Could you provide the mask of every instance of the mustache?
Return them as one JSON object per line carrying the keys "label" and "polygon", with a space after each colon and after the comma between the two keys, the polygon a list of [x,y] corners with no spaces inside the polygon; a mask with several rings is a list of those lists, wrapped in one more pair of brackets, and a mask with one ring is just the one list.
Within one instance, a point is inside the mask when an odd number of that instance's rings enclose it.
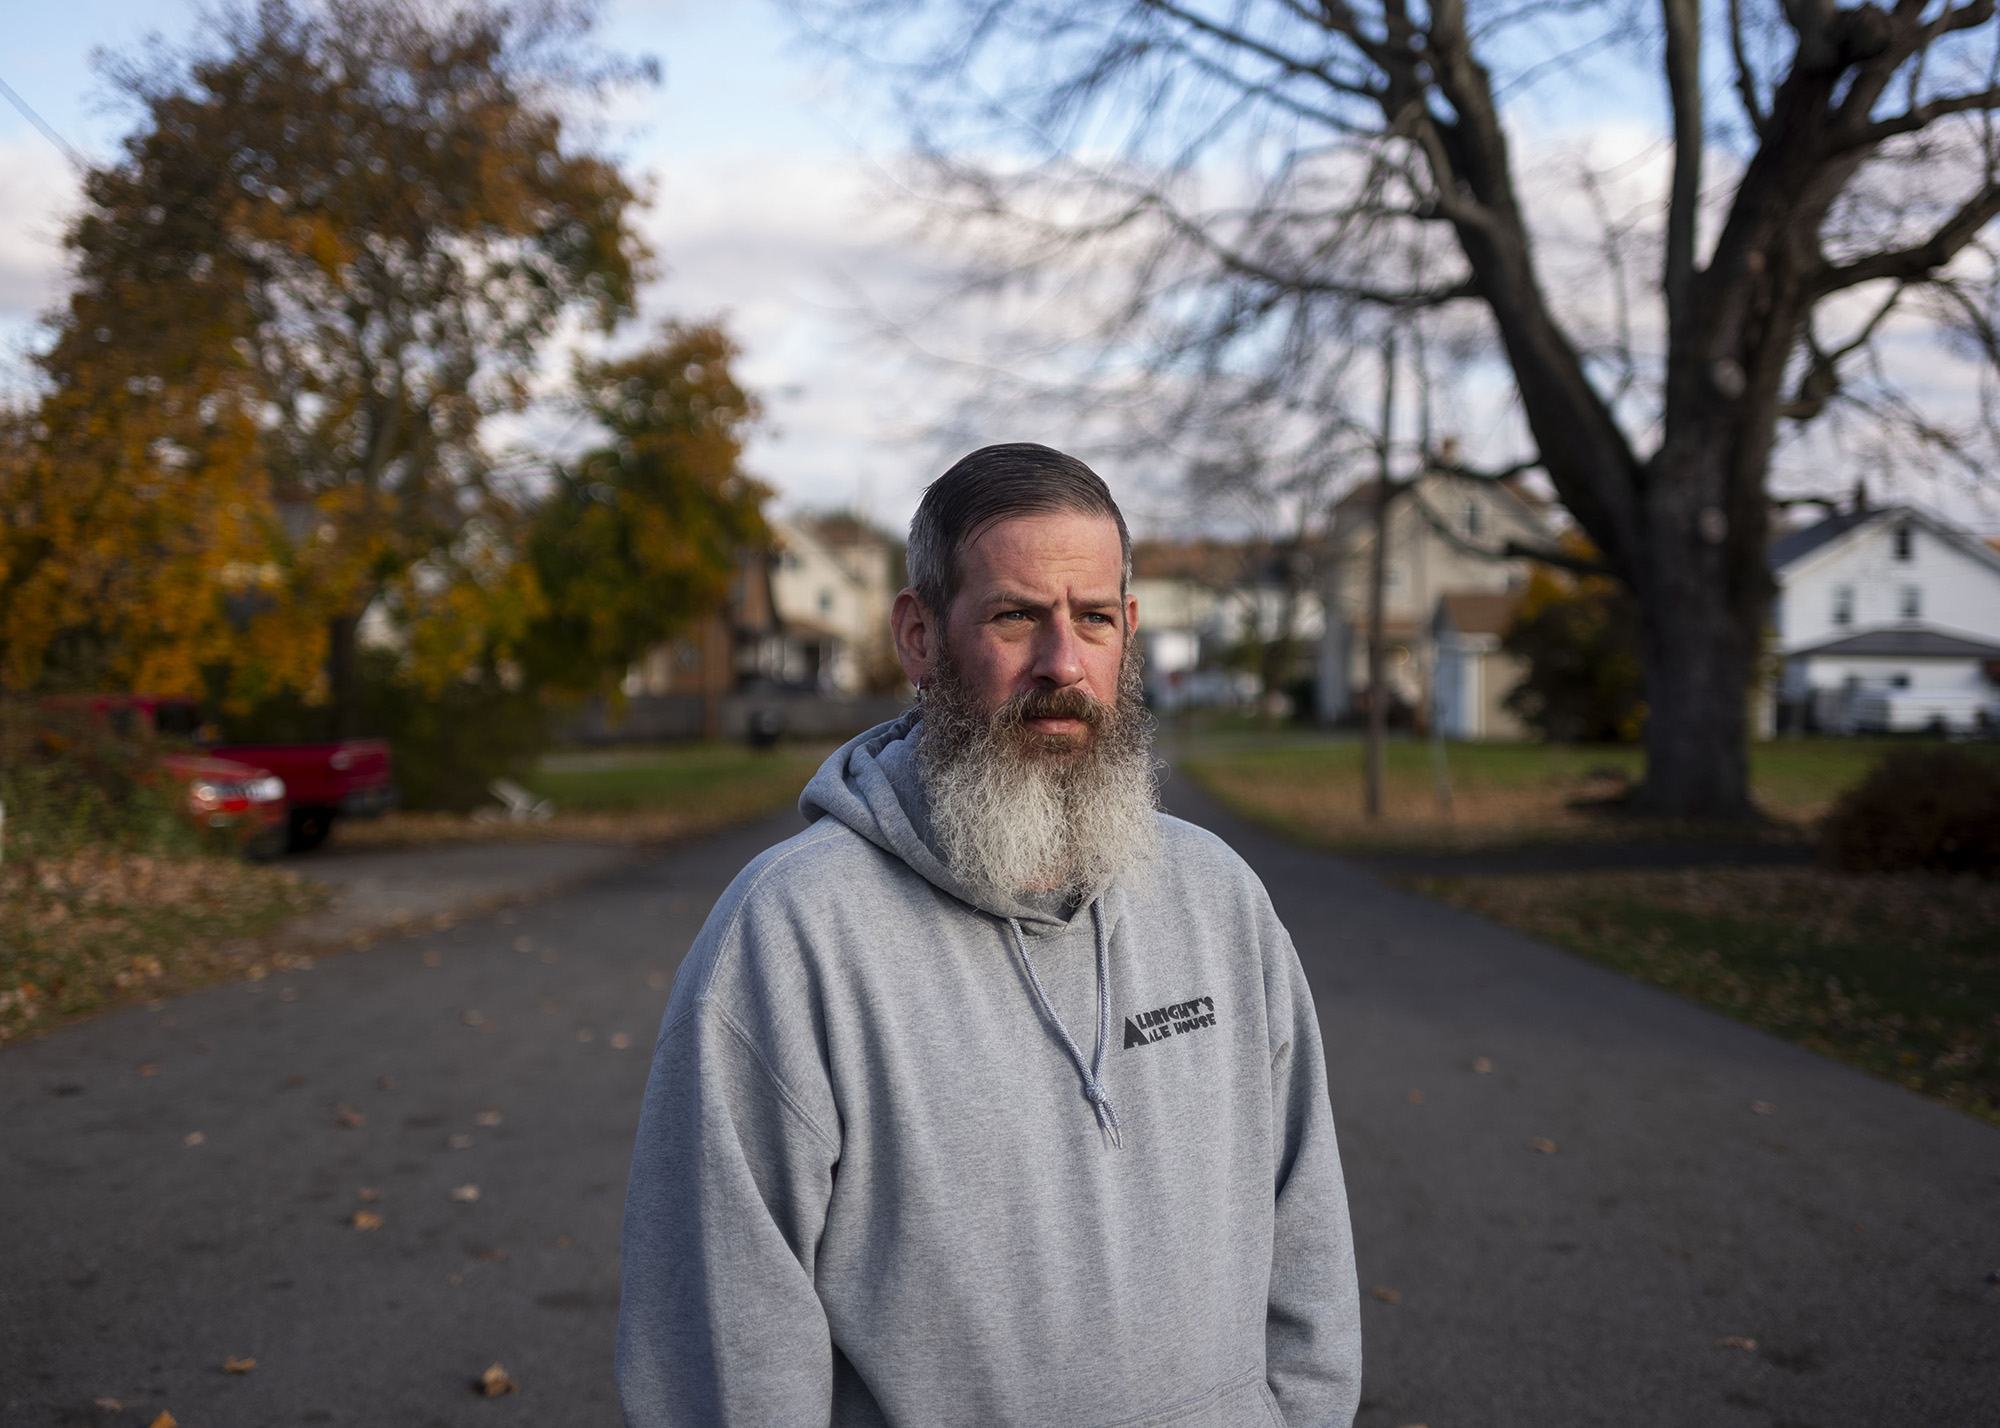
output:
{"label": "mustache", "polygon": [[996,714],[996,724],[1019,725],[1031,720],[1061,718],[1074,719],[1092,727],[1101,723],[1113,712],[1110,706],[1075,688],[1031,690],[1009,699]]}

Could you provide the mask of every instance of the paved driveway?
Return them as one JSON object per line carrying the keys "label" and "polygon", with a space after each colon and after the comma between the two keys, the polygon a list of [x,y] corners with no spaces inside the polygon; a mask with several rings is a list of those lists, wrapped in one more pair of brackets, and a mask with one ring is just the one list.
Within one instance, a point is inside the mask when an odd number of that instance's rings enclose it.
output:
{"label": "paved driveway", "polygon": [[[0,1054],[0,1423],[149,1423],[165,1407],[183,1424],[616,1424],[610,1374],[620,1201],[647,1052],[671,975],[712,900],[749,855],[797,825],[789,816],[614,873],[544,903],[319,962],[315,968],[109,1016]],[[1176,782],[1170,804],[1226,832],[1265,877],[1298,942],[1321,1009],[1360,1248],[1368,1341],[1363,1425],[1970,1425],[2000,1421],[2000,1132],[1450,910],[1399,896],[1346,864],[1264,840]],[[522,1385],[519,1395],[476,1399],[465,1384],[496,1360]],[[228,1357],[257,1358],[249,1374],[223,1372]]]}

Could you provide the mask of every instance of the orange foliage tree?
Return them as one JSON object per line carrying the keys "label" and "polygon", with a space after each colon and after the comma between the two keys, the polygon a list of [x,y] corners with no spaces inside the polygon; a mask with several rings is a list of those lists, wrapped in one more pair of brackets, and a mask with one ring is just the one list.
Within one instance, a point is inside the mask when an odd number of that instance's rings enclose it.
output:
{"label": "orange foliage tree", "polygon": [[431,677],[520,637],[542,606],[532,573],[511,556],[521,502],[481,439],[487,418],[527,407],[539,356],[560,325],[580,320],[607,331],[630,312],[648,257],[630,222],[637,195],[611,162],[573,141],[562,102],[640,72],[591,62],[579,46],[591,16],[583,6],[429,8],[382,0],[269,1],[223,12],[200,53],[112,72],[145,116],[118,161],[87,175],[83,209],[66,237],[76,281],[41,364],[47,385],[39,410],[10,421],[0,485],[9,527],[0,555],[0,678],[12,689],[113,681],[189,690],[205,668],[224,667],[237,698],[316,687],[341,725],[352,704],[358,623],[376,600],[426,628],[405,631],[410,660]]}
{"label": "orange foliage tree", "polygon": [[579,400],[609,441],[557,473],[554,487],[538,508],[530,541],[533,563],[547,597],[527,645],[529,670],[538,682],[583,693],[600,693],[650,646],[673,636],[692,615],[723,603],[737,550],[767,539],[760,506],[766,489],[743,474],[740,462],[744,434],[757,417],[756,402],[737,385],[730,366],[737,349],[717,326],[671,324],[653,346],[620,361],[580,363],[575,376]]}

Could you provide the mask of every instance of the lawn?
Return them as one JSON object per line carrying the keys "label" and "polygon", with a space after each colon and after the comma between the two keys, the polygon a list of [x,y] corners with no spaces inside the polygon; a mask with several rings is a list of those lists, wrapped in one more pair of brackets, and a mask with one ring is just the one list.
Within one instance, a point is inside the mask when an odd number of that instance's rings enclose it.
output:
{"label": "lawn", "polygon": [[698,836],[790,806],[831,749],[787,744],[771,751],[755,751],[734,743],[689,743],[550,752],[523,782],[532,794],[553,804],[554,815],[545,821],[511,822],[499,817],[498,805],[472,817],[442,813],[397,813],[379,819],[336,825],[333,846],[346,849],[385,848],[454,841],[563,838],[656,844]]}
{"label": "lawn", "polygon": [[[2000,1125],[2000,882],[1917,873],[1853,876],[1812,867],[1712,867],[1677,870],[1407,879],[1411,890],[1463,907]],[[1449,745],[1452,809],[1440,804],[1433,750],[1418,742],[1398,741],[1387,748],[1386,818],[1375,824],[1362,817],[1363,751],[1359,742],[1209,731],[1190,740],[1180,765],[1221,801],[1283,835],[1342,852],[1447,851],[1626,838],[1740,843],[1751,837],[1804,842],[1842,790],[1858,782],[1892,742],[1879,740],[1782,740],[1752,746],[1753,788],[1769,822],[1755,829],[1661,826],[1615,813],[1615,800],[1643,770],[1639,749],[1529,745]]]}
{"label": "lawn", "polygon": [[[1607,811],[1643,772],[1643,753],[1634,746],[1562,746],[1539,744],[1446,744],[1442,753],[1451,799],[1448,811],[1440,796],[1439,759],[1430,745],[1405,739],[1389,743],[1385,754],[1384,818],[1373,824],[1363,816],[1364,749],[1360,741],[1282,737],[1257,741],[1212,734],[1189,742],[1180,767],[1231,808],[1290,837],[1344,851],[1391,849],[1447,850],[1608,838],[1714,837],[1717,829],[1665,826],[1613,816]],[[1815,739],[1762,742],[1751,747],[1754,797],[1773,822],[1760,830],[1729,832],[1730,838],[1798,838],[1892,743],[1877,740]]]}
{"label": "lawn", "polygon": [[2000,1125],[2000,881],[1926,874],[1852,875],[1807,868],[1704,869],[1511,877],[1409,879],[1411,889],[1470,910]]}

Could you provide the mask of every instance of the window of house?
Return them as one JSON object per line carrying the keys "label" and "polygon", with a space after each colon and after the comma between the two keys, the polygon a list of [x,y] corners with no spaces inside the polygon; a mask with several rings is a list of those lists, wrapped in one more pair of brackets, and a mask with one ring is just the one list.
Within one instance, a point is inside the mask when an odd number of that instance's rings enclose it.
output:
{"label": "window of house", "polygon": [[1483,533],[1484,523],[1484,515],[1482,506],[1477,500],[1467,502],[1464,521],[1466,535],[1471,538],[1477,538]]}
{"label": "window of house", "polygon": [[1888,682],[1891,688],[1906,689],[1910,687],[1910,676],[1906,673],[1898,673],[1891,676]]}
{"label": "window of house", "polygon": [[1908,620],[1920,619],[1922,611],[1922,602],[1921,587],[1910,585],[1901,588],[1899,605],[1901,618]]}
{"label": "window of house", "polygon": [[1894,535],[1894,560],[1907,562],[1913,558],[1913,529],[1908,523],[1897,526]]}
{"label": "window of house", "polygon": [[1832,621],[1835,625],[1844,626],[1854,622],[1854,589],[1850,586],[1836,586],[1833,592]]}
{"label": "window of house", "polygon": [[834,600],[832,592],[827,590],[819,591],[818,602],[820,614],[830,614],[833,608]]}

